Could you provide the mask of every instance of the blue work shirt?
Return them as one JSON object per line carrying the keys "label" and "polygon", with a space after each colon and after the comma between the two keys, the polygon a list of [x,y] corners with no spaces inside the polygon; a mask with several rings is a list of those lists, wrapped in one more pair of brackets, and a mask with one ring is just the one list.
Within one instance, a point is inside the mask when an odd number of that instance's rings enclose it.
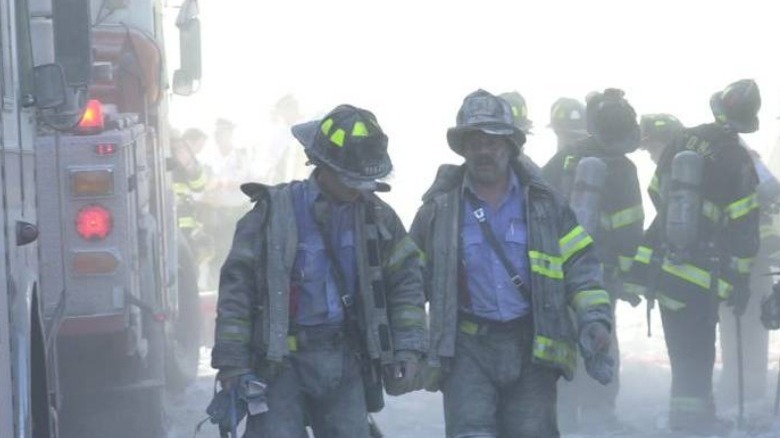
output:
{"label": "blue work shirt", "polygon": [[355,204],[347,202],[343,203],[326,200],[313,176],[293,187],[293,201],[298,231],[298,245],[291,280],[291,314],[296,324],[306,326],[340,323],[344,320],[344,311],[334,269],[328,256],[321,234],[314,216],[314,201],[324,201],[329,203],[328,233],[342,270],[349,295],[354,296],[357,283],[357,274],[355,248]]}
{"label": "blue work shirt", "polygon": [[530,264],[528,254],[528,233],[525,209],[525,194],[516,176],[512,172],[508,192],[496,210],[480,199],[472,189],[467,177],[463,190],[471,191],[478,200],[479,205],[474,206],[468,197],[464,196],[463,223],[461,234],[465,274],[470,303],[462,303],[461,310],[479,317],[497,321],[508,321],[530,313],[530,304],[511,281],[511,277],[483,233],[481,227],[474,214],[474,210],[481,207],[484,211],[486,220],[510,261],[526,285],[530,287]]}

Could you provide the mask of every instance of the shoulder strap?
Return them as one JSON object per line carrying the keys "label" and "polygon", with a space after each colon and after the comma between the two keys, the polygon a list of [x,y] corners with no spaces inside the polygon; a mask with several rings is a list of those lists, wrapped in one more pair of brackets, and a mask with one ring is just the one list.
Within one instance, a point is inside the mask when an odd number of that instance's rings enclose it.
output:
{"label": "shoulder strap", "polygon": [[[479,224],[482,232],[496,255],[497,255],[509,275],[512,282],[524,298],[530,302],[531,300],[531,294],[526,285],[506,254],[503,247],[501,246],[486,219],[484,209],[479,207],[473,209],[472,213]],[[472,207],[476,207],[479,203],[476,197],[470,190],[464,190]]]}

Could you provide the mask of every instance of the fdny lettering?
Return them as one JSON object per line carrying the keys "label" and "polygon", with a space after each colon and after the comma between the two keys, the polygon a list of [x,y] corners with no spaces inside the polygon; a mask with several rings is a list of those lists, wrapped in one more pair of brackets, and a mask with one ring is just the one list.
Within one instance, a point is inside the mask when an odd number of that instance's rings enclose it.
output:
{"label": "fdny lettering", "polygon": [[685,149],[694,151],[702,155],[703,157],[712,159],[713,150],[710,147],[710,142],[702,139],[696,136],[690,136],[687,140],[685,147]]}

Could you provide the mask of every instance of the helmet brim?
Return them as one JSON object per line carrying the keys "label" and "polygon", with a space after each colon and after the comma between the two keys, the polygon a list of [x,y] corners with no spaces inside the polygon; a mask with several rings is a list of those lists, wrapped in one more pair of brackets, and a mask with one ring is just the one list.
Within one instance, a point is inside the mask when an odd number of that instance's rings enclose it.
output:
{"label": "helmet brim", "polygon": [[474,125],[455,127],[449,128],[447,132],[447,138],[450,148],[459,155],[463,156],[463,138],[465,134],[478,131],[491,135],[504,136],[508,137],[516,146],[520,150],[526,141],[526,134],[520,129],[514,126],[508,127],[507,125],[494,123],[488,123],[486,124]]}

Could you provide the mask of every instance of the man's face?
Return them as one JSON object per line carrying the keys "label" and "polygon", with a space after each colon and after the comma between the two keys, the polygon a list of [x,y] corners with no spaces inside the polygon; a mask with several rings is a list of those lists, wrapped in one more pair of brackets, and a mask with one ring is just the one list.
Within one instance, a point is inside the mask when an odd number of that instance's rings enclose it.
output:
{"label": "man's face", "polygon": [[466,167],[470,177],[477,183],[494,184],[505,179],[508,173],[511,151],[516,146],[505,136],[487,134],[481,131],[465,133],[463,140],[463,155],[466,161]]}

